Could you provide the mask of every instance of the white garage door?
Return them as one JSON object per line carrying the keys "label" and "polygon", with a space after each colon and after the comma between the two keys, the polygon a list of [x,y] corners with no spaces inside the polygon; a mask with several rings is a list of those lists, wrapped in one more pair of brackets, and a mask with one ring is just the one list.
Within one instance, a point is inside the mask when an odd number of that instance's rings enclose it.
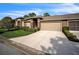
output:
{"label": "white garage door", "polygon": [[51,21],[53,22],[41,22],[41,30],[48,30],[57,31],[61,31],[62,29],[62,23],[60,22],[55,22]]}

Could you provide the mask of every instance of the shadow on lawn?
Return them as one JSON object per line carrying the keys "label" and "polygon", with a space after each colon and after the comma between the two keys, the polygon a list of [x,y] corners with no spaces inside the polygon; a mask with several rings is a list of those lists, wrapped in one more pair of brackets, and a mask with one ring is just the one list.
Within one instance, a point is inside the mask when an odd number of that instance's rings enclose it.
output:
{"label": "shadow on lawn", "polygon": [[[79,48],[76,47],[76,49],[72,44],[74,43],[68,40],[66,39],[68,38],[56,37],[56,38],[52,38],[50,39],[50,43],[52,46],[47,48],[41,45],[41,47],[42,51],[46,52],[47,55],[52,55],[50,54],[55,55],[68,55],[77,54],[75,53],[76,51],[79,55]],[[74,53],[74,51],[75,51],[75,52]]]}

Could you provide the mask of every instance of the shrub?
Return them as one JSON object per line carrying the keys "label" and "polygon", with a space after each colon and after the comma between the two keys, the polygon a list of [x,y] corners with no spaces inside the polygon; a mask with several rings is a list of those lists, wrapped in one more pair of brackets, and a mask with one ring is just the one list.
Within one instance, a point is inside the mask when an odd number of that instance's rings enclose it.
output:
{"label": "shrub", "polygon": [[0,25],[0,30],[2,28]]}
{"label": "shrub", "polygon": [[29,27],[22,27],[21,29],[25,31],[28,31],[29,29]]}
{"label": "shrub", "polygon": [[25,31],[34,32],[38,31],[40,29],[36,28],[33,28],[25,27],[20,28]]}
{"label": "shrub", "polygon": [[0,34],[6,32],[8,30],[4,29],[0,29]]}
{"label": "shrub", "polygon": [[10,28],[9,31],[20,30],[16,27],[12,27],[14,28]]}
{"label": "shrub", "polygon": [[69,31],[69,27],[66,26],[62,28],[64,30],[62,31],[67,30]]}
{"label": "shrub", "polygon": [[74,34],[69,32],[69,28],[67,27],[63,27],[63,30],[62,30],[69,40],[77,42],[79,42],[79,41],[76,36],[77,35],[72,35]]}
{"label": "shrub", "polygon": [[17,27],[13,27],[17,30],[21,29],[21,27],[19,26],[15,26]]}
{"label": "shrub", "polygon": [[36,29],[34,28],[28,28],[28,31],[31,32],[36,32]]}
{"label": "shrub", "polygon": [[35,27],[37,28],[29,28],[30,31],[34,32],[39,31],[39,28]]}

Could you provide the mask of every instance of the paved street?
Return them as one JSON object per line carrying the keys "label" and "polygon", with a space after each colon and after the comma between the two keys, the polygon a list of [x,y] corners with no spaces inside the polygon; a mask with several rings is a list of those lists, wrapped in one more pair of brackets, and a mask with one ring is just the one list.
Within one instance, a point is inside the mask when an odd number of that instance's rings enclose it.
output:
{"label": "paved street", "polygon": [[0,44],[0,55],[24,55],[24,53],[23,53],[14,47],[10,45],[2,43],[1,41]]}

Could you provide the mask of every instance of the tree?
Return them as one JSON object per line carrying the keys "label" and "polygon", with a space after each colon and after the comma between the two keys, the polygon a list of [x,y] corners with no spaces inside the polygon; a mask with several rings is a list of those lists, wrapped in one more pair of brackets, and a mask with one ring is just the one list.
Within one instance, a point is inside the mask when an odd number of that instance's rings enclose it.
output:
{"label": "tree", "polygon": [[24,18],[30,17],[28,15],[24,15]]}
{"label": "tree", "polygon": [[23,17],[19,17],[15,19],[21,19],[21,20],[25,18]]}
{"label": "tree", "polygon": [[42,15],[44,16],[50,16],[49,13],[48,14],[47,12]]}
{"label": "tree", "polygon": [[10,17],[5,17],[0,21],[2,22],[2,26],[7,28],[9,30],[12,26],[12,18]]}
{"label": "tree", "polygon": [[29,17],[33,17],[37,15],[34,13],[29,13],[28,15]]}

